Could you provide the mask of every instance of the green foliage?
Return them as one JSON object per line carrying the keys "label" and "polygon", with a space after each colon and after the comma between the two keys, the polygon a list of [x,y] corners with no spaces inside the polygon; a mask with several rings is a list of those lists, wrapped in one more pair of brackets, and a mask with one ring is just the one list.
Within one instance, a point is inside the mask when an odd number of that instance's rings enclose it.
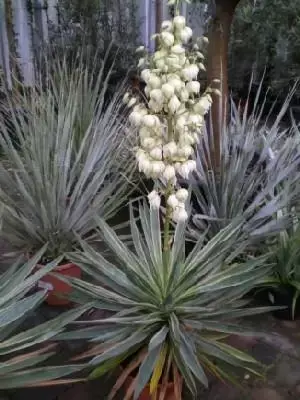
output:
{"label": "green foliage", "polygon": [[273,88],[275,95],[290,85],[293,80],[299,77],[300,65],[300,21],[299,17],[300,9],[300,1],[296,0],[292,2],[288,2],[284,0],[247,0],[240,2],[235,14],[232,35],[230,55],[230,78],[233,87],[239,87],[249,80],[249,76],[253,71],[256,77],[260,75],[266,67],[267,69],[267,79],[266,84]]}
{"label": "green foliage", "polygon": [[0,275],[0,353],[1,357],[0,370],[0,390],[35,385],[39,385],[52,382],[59,378],[80,370],[81,366],[77,365],[71,366],[66,371],[63,366],[44,366],[45,361],[55,354],[55,345],[43,344],[48,340],[55,340],[55,336],[63,331],[65,326],[76,319],[91,306],[88,304],[66,313],[62,314],[58,317],[28,330],[19,329],[27,316],[42,302],[46,295],[46,291],[42,290],[31,292],[39,278],[52,271],[59,261],[58,258],[42,269],[36,270],[36,265],[45,251],[45,247],[23,265],[18,261]]}
{"label": "green foliage", "polygon": [[[227,345],[225,339],[228,334],[248,334],[245,326],[232,322],[237,318],[267,311],[270,308],[243,308],[247,301],[239,299],[271,270],[264,257],[229,266],[225,270],[223,266],[232,250],[241,229],[240,223],[235,221],[211,240],[204,245],[205,235],[200,238],[195,248],[186,259],[184,255],[186,224],[178,223],[173,234],[171,250],[167,253],[162,250],[162,234],[160,226],[159,210],[150,209],[145,205],[139,207],[139,220],[137,221],[131,208],[131,229],[133,248],[127,247],[104,221],[98,219],[101,235],[113,252],[114,261],[110,262],[99,252],[81,241],[83,252],[71,253],[68,257],[81,268],[91,278],[91,282],[75,279],[70,279],[74,288],[74,300],[81,303],[92,300],[97,308],[112,311],[112,317],[97,321],[87,322],[87,326],[62,335],[59,339],[89,339],[93,345],[81,358],[90,360],[89,365],[95,369],[90,378],[99,376],[126,360],[124,371],[113,389],[112,395],[132,372],[137,376],[134,386],[129,390],[136,400],[144,387],[148,382],[154,391],[160,381],[165,385],[171,378],[179,388],[179,373],[183,377],[190,391],[195,394],[197,381],[207,386],[207,371],[226,379],[230,377],[229,366],[240,368],[253,372],[260,366],[253,358]],[[214,360],[219,360],[224,363],[223,368]]]}
{"label": "green foliage", "polygon": [[113,74],[110,78],[114,82],[121,78],[125,77],[134,64],[135,66],[136,57],[135,50],[138,44],[139,32],[140,23],[138,19],[138,11],[136,3],[131,0],[61,0],[58,5],[59,21],[59,26],[50,26],[51,47],[47,50],[51,52],[53,48],[58,52],[67,57],[69,66],[74,67],[74,62],[79,48],[81,48],[84,55],[84,61],[89,65],[91,57],[95,62],[93,68],[99,71],[101,68],[101,60],[103,60],[112,42],[113,42],[112,52],[108,55],[110,64],[116,57],[116,62]]}

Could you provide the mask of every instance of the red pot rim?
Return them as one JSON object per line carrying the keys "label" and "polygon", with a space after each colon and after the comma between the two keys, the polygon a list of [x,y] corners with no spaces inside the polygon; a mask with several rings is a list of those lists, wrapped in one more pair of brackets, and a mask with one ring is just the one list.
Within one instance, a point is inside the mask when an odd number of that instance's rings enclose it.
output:
{"label": "red pot rim", "polygon": [[[54,268],[53,271],[58,271],[58,272],[70,269],[75,267],[78,268],[79,268],[76,264],[72,263],[66,263],[68,264],[59,265]],[[46,265],[38,264],[37,265],[38,268],[42,268]]]}

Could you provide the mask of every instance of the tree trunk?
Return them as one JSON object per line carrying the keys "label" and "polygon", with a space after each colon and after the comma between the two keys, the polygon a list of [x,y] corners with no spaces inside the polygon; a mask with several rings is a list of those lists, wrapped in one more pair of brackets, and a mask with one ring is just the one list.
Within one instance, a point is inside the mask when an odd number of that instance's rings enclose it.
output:
{"label": "tree trunk", "polygon": [[[156,33],[160,32],[162,23],[163,21],[163,0],[156,0],[155,7],[155,25],[156,29],[155,31]],[[158,41],[156,41],[156,48],[158,45]]]}
{"label": "tree trunk", "polygon": [[219,169],[220,165],[220,143],[223,126],[227,119],[228,103],[228,51],[231,26],[235,10],[240,0],[215,0],[215,11],[209,32],[208,65],[208,81],[209,85],[215,79],[219,79],[221,82],[220,86],[221,96],[213,94],[213,102],[211,110],[211,118],[210,131],[212,140],[210,149],[213,168]]}

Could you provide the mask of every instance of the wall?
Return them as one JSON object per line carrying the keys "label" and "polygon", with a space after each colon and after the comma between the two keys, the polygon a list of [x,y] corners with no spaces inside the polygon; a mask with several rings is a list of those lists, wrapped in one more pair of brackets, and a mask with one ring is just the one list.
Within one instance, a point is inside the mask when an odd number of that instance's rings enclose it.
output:
{"label": "wall", "polygon": [[[19,67],[23,80],[26,85],[30,85],[34,83],[33,55],[43,41],[48,41],[48,27],[50,23],[54,24],[58,24],[57,2],[60,0],[32,0],[32,13],[28,12],[27,0],[12,0],[14,29],[16,37],[16,47]],[[139,6],[138,9],[141,26],[140,32],[141,42],[145,44],[148,49],[153,50],[154,43],[150,38],[155,32],[155,0],[135,0]],[[5,21],[4,4],[0,0],[0,64],[5,74],[8,85],[11,86],[10,60]],[[185,5],[182,6],[182,12],[187,18],[189,24],[194,30],[196,35],[200,36],[203,32],[204,20],[204,5]],[[168,12],[167,0],[164,0],[163,9],[164,18],[169,18]]]}

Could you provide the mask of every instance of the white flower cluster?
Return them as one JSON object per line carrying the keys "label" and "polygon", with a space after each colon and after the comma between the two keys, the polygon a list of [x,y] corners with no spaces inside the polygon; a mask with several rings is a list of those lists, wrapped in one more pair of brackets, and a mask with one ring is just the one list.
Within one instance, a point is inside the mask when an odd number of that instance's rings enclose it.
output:
{"label": "white flower cluster", "polygon": [[[141,75],[142,80],[146,83],[145,92],[147,103],[138,103],[137,99],[126,94],[124,100],[127,105],[133,108],[129,118],[131,123],[139,129],[140,146],[137,150],[136,156],[140,172],[144,173],[148,178],[159,179],[169,188],[167,202],[168,206],[173,208],[173,220],[178,221],[186,219],[187,215],[184,204],[187,198],[187,190],[181,189],[175,193],[176,178],[178,174],[187,180],[191,172],[195,170],[196,164],[193,158],[194,154],[194,147],[199,140],[204,120],[204,115],[209,111],[212,101],[209,89],[201,96],[200,94],[200,84],[197,79],[200,69],[204,70],[203,56],[196,44],[193,51],[187,52],[185,46],[191,39],[194,32],[187,26],[184,16],[177,16],[171,21],[163,21],[161,33],[156,35],[160,44],[158,49],[152,56],[140,58],[139,66],[143,68]],[[148,196],[151,206],[160,206],[159,194],[154,191]]]}

